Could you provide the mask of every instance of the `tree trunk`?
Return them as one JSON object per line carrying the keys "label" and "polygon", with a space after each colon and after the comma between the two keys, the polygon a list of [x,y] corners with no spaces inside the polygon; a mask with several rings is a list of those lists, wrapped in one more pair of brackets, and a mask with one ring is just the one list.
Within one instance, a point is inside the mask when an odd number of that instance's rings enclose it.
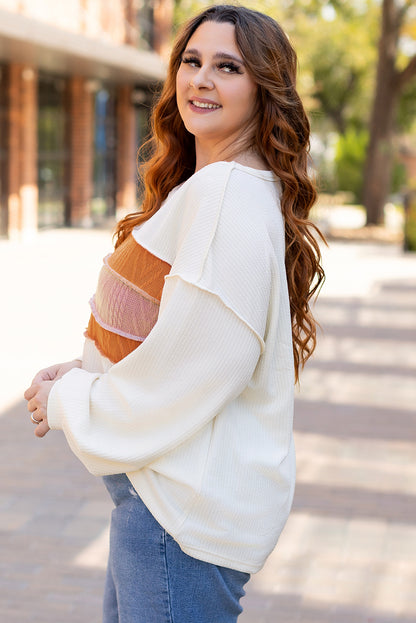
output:
{"label": "tree trunk", "polygon": [[393,162],[393,155],[392,151],[394,120],[400,93],[395,65],[396,61],[399,34],[401,22],[401,14],[394,0],[384,0],[382,11],[382,30],[379,45],[379,52],[375,94],[370,124],[370,138],[364,174],[363,202],[367,212],[367,224],[382,224],[384,219],[384,204],[390,190]]}

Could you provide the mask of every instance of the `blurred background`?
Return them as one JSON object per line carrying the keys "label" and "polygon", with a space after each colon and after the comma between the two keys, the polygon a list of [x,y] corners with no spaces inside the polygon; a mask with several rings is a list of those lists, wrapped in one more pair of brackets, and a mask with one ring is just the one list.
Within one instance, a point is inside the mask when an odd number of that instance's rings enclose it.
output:
{"label": "blurred background", "polygon": [[[136,152],[148,131],[148,116],[153,94],[163,80],[171,41],[178,24],[209,3],[195,0],[73,0],[61,4],[51,0],[0,0],[0,236],[10,239],[26,239],[45,227],[103,225],[134,209],[140,200],[136,190]],[[265,0],[245,3],[280,20],[300,56],[298,86],[312,123],[311,168],[317,178],[320,195],[314,216],[328,233],[340,234],[340,218],[346,230],[366,228],[363,235],[399,239],[405,235],[405,248],[415,248],[416,133],[416,5],[410,0]]]}
{"label": "blurred background", "polygon": [[[310,169],[317,181],[320,196],[311,216],[328,237],[329,247],[322,246],[326,281],[314,310],[320,325],[317,350],[304,371],[296,394],[295,419],[298,477],[292,514],[275,551],[262,571],[250,582],[240,623],[414,623],[416,616],[416,283],[416,9],[414,0],[268,0],[243,3],[277,18],[292,40],[299,56],[298,88],[310,117],[312,128]],[[93,292],[103,256],[111,251],[115,220],[139,207],[136,154],[148,132],[149,113],[154,94],[163,82],[172,38],[179,24],[210,2],[191,0],[0,0],[0,446],[0,619],[6,623],[99,623],[107,552],[110,503],[100,480],[90,476],[70,451],[61,432],[50,433],[43,440],[35,439],[22,394],[39,368],[80,355],[89,312],[88,300]]]}

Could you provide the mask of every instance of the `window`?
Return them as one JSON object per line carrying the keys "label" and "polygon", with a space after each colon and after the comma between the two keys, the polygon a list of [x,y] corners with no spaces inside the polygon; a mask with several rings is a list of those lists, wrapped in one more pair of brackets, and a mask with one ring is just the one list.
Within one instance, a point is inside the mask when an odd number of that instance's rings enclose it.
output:
{"label": "window", "polygon": [[38,137],[38,176],[39,204],[38,217],[39,227],[67,225],[68,217],[66,209],[68,157],[67,142],[67,124],[66,91],[64,79],[40,74],[39,80]]}
{"label": "window", "polygon": [[144,49],[153,49],[154,41],[153,33],[154,19],[153,0],[137,0],[137,4],[136,21],[139,34],[138,47]]}
{"label": "window", "polygon": [[115,214],[116,206],[116,101],[114,88],[100,88],[95,95],[94,155],[93,180],[93,196],[91,204],[91,215],[94,223],[99,223]]}

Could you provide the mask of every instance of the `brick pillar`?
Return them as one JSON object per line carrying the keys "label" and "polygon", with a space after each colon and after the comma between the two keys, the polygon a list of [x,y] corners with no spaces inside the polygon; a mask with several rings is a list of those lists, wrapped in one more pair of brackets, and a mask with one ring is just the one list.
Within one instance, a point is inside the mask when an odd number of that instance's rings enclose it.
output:
{"label": "brick pillar", "polygon": [[172,29],[174,4],[173,0],[154,0],[153,18],[154,22],[153,27],[153,46],[155,51],[165,59],[169,58],[170,51],[171,35]]}
{"label": "brick pillar", "polygon": [[136,19],[137,4],[137,0],[125,0],[124,5],[125,38],[124,43],[136,47],[138,43],[138,33]]}
{"label": "brick pillar", "polygon": [[135,111],[131,102],[132,86],[120,86],[117,92],[117,186],[116,201],[117,219],[137,209],[136,202],[137,170],[136,158],[137,152],[135,118]]}
{"label": "brick pillar", "polygon": [[8,193],[8,231],[9,237],[15,239],[19,237],[21,228],[20,178],[20,145],[21,125],[20,102],[20,90],[21,74],[23,67],[17,64],[11,64],[8,69],[8,177],[7,181]]}
{"label": "brick pillar", "polygon": [[21,180],[20,193],[22,228],[22,233],[24,237],[32,236],[33,232],[37,231],[38,221],[37,217],[38,213],[38,187],[37,183],[38,177],[37,155],[38,151],[37,128],[37,117],[38,107],[37,103],[38,85],[38,78],[37,73],[31,68],[27,67],[22,70],[21,95],[21,120],[22,124],[21,145]]}
{"label": "brick pillar", "polygon": [[8,68],[4,67],[0,69],[1,74],[0,79],[0,150],[4,157],[0,162],[0,236],[7,235],[8,231],[8,167],[9,161],[8,157],[9,129],[9,107],[8,103],[9,99],[8,88]]}
{"label": "brick pillar", "polygon": [[14,239],[27,238],[33,236],[37,228],[37,213],[38,201],[37,178],[37,74],[32,68],[12,63],[8,70],[8,173],[7,177],[8,197],[8,230],[9,238]]}
{"label": "brick pillar", "polygon": [[69,144],[70,153],[69,190],[69,202],[70,224],[74,226],[83,227],[91,225],[92,172],[93,168],[93,97],[87,86],[86,80],[81,77],[72,77],[69,82],[70,129]]}

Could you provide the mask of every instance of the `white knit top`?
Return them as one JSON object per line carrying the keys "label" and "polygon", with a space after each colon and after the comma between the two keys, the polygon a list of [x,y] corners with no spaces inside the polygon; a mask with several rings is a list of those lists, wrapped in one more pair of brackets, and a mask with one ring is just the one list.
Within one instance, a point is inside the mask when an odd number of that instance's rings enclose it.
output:
{"label": "white knit top", "polygon": [[285,248],[283,220],[279,208],[280,184],[272,172],[253,169],[234,162],[218,162],[204,167],[171,193],[158,212],[133,233],[137,243],[172,267],[165,279],[157,322],[139,346],[115,364],[98,351],[93,341],[86,338],[82,369],[75,368],[54,384],[48,402],[49,427],[63,430],[74,453],[94,475],[126,473],[147,507],[187,554],[205,561],[251,573],[258,571],[275,545],[288,516],[294,492],[295,462],[292,429],[294,384],[290,314],[284,260]]}

